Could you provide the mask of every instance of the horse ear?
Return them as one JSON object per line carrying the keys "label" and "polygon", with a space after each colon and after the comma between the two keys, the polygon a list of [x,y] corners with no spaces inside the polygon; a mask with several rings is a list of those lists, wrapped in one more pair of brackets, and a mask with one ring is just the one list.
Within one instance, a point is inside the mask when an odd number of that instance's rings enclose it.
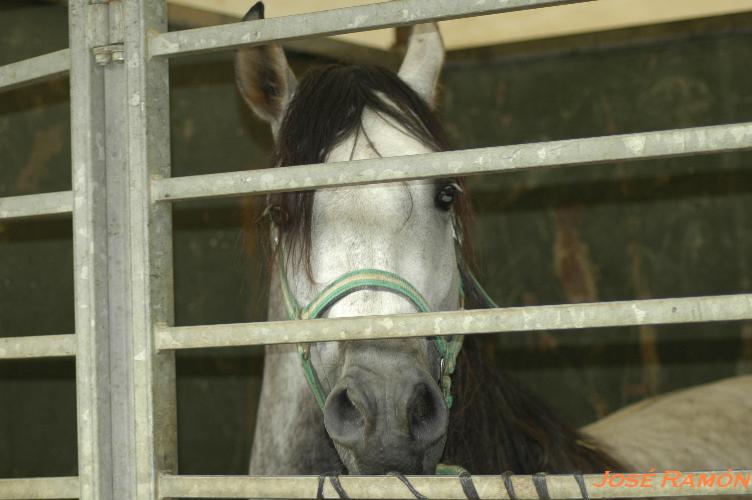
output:
{"label": "horse ear", "polygon": [[399,76],[433,107],[439,75],[444,61],[444,46],[442,38],[436,23],[414,25],[409,41],[405,57],[399,71]]}
{"label": "horse ear", "polygon": [[[241,95],[250,108],[260,117],[270,123],[275,134],[281,122],[296,86],[296,81],[294,75],[287,62],[283,49],[277,44],[269,44],[261,46],[245,47],[236,50],[235,65],[236,83]],[[244,17],[243,21],[259,20],[264,18],[264,6],[263,2],[256,2]]]}

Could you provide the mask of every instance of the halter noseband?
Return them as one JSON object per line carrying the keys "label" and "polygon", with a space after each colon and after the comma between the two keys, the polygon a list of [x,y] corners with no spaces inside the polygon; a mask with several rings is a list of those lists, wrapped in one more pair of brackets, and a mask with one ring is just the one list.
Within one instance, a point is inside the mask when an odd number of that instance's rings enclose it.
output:
{"label": "halter noseband", "polygon": [[[361,290],[374,290],[390,292],[406,298],[421,312],[430,312],[430,308],[420,292],[405,279],[393,273],[376,269],[360,269],[343,274],[328,285],[304,307],[300,307],[288,284],[283,252],[278,249],[278,267],[283,299],[288,318],[292,320],[298,319],[303,320],[320,318],[330,307],[348,295]],[[455,369],[457,357],[462,346],[463,335],[453,335],[445,337],[433,337],[433,341],[441,357],[441,370],[440,377],[443,396],[447,408],[451,408],[453,401],[451,394],[451,376]],[[310,343],[298,343],[298,350],[305,376],[319,406],[323,411],[326,398],[325,391],[310,358]],[[465,299],[461,286],[459,292],[461,305]],[[461,271],[465,267],[458,252]],[[466,273],[462,271],[463,279]]]}

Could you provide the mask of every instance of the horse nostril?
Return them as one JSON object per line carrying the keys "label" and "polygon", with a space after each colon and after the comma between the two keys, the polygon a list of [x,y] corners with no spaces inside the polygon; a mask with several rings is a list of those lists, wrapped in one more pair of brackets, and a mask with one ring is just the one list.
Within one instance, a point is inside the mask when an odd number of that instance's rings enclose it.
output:
{"label": "horse nostril", "polygon": [[361,413],[353,402],[350,396],[350,392],[345,388],[339,395],[336,401],[337,408],[341,419],[342,420],[354,426],[360,427],[362,425],[363,417]]}
{"label": "horse nostril", "polygon": [[429,445],[442,437],[445,432],[447,423],[447,412],[442,398],[437,388],[430,387],[425,383],[420,383],[415,386],[408,405],[408,418],[410,433],[416,441]]}
{"label": "horse nostril", "polygon": [[359,397],[357,393],[345,387],[334,390],[327,399],[325,406],[324,413],[325,425],[332,439],[343,444],[353,443],[360,439],[364,429],[365,421],[365,406],[363,401]]}

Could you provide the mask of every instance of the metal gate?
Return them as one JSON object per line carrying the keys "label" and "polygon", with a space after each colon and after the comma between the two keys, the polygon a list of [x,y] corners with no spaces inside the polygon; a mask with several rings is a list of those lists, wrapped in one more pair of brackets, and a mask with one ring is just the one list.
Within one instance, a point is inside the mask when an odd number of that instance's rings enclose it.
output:
{"label": "metal gate", "polygon": [[[263,43],[566,4],[574,0],[405,0],[215,27],[166,33],[165,0],[69,0],[70,48],[0,67],[0,90],[70,71],[71,92],[72,191],[0,198],[0,220],[72,212],[73,224],[75,288],[75,333],[0,339],[0,359],[75,356],[78,423],[78,477],[0,479],[0,499],[156,500],[166,498],[317,498],[318,477],[177,476],[175,371],[174,352],[178,349],[354,339],[544,330],[752,319],[752,294],[428,313],[389,317],[393,321],[373,323],[366,318],[183,327],[173,325],[171,201],[255,194],[392,181],[602,163],[752,149],[752,123],[507,146],[411,156],[408,170],[400,158],[357,161],[346,166],[313,165],[175,178],[170,178],[168,58]],[[340,482],[351,498],[415,498],[396,477],[343,477]],[[428,498],[461,499],[466,497],[456,477],[414,477],[411,483]],[[591,497],[677,496],[677,490],[664,485],[658,473],[652,488],[608,487],[588,490]],[[545,477],[550,498],[583,498],[580,486],[573,475]],[[482,499],[510,498],[500,476],[475,476],[473,482]],[[732,481],[727,485],[679,491],[683,494],[752,493],[749,482]],[[514,476],[511,480],[518,499],[539,499],[532,476]],[[327,499],[340,497],[328,482],[322,492]],[[603,476],[584,476],[587,486]]]}

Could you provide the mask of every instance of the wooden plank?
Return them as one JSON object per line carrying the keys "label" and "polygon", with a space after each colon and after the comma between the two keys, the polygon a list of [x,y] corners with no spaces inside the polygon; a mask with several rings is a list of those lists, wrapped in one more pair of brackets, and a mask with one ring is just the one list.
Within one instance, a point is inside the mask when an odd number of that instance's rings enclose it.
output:
{"label": "wooden plank", "polygon": [[[450,50],[508,43],[615,29],[752,11],[752,3],[748,0],[678,0],[604,0],[590,3],[567,5],[532,11],[524,11],[474,18],[446,21],[441,23],[446,46]],[[268,17],[278,17],[309,12],[377,2],[386,0],[310,0],[303,2],[296,0],[274,0],[267,8]],[[251,5],[251,0],[170,0],[170,5],[190,7],[212,13],[240,18]],[[394,43],[393,29],[342,35],[336,38],[358,44],[388,50]]]}

